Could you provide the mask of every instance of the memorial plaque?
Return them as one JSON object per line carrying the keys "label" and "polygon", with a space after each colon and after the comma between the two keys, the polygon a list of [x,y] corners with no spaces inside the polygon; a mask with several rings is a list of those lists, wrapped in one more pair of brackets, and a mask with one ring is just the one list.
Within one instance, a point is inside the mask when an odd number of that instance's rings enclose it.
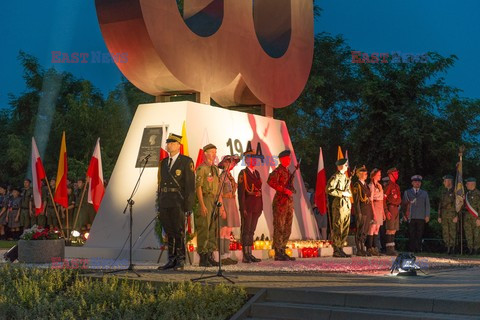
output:
{"label": "memorial plaque", "polygon": [[140,146],[135,167],[139,168],[143,167],[146,157],[149,156],[148,161],[146,167],[158,167],[161,144],[163,138],[162,134],[163,126],[148,126],[144,128],[144,129]]}

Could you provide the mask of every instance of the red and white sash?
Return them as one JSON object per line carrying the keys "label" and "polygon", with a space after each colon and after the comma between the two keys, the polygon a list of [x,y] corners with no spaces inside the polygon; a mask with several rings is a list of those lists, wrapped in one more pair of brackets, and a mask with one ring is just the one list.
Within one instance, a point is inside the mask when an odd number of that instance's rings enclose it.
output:
{"label": "red and white sash", "polygon": [[474,209],[468,200],[468,194],[465,198],[466,207],[469,213],[473,215],[476,218],[480,217],[479,216],[478,212]]}

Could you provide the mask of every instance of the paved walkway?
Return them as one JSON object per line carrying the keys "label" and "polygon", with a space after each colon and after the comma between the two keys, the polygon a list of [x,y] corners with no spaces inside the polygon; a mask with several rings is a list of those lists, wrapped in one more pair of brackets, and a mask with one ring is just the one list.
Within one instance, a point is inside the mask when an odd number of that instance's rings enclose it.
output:
{"label": "paved walkway", "polygon": [[[387,271],[376,272],[371,274],[323,273],[301,272],[264,272],[224,271],[224,275],[231,278],[238,285],[246,287],[251,294],[262,288],[280,288],[303,289],[325,292],[350,293],[402,297],[416,297],[446,300],[480,302],[480,266],[474,264],[467,266],[457,266],[430,270],[426,275],[421,273],[415,277],[403,277],[393,276]],[[163,282],[188,281],[203,276],[216,275],[216,268],[209,268],[203,273],[198,267],[194,269],[180,272],[170,271],[158,271],[139,266],[136,268],[142,277],[138,278],[132,273],[124,273],[117,276],[144,281]],[[227,282],[218,276],[204,281],[209,283]]]}

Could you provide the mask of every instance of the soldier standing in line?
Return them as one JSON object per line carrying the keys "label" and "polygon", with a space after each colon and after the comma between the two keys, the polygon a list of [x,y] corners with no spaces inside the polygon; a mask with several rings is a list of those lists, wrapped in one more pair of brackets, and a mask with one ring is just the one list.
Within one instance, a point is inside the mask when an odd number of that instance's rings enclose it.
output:
{"label": "soldier standing in line", "polygon": [[467,192],[465,196],[465,207],[466,211],[464,215],[464,225],[465,235],[467,242],[468,250],[468,254],[472,255],[480,253],[480,221],[479,217],[480,207],[480,191],[476,187],[476,179],[472,177],[465,179],[466,184]]}
{"label": "soldier standing in line", "polygon": [[356,222],[356,233],[355,237],[356,251],[356,256],[366,256],[371,254],[366,251],[365,244],[366,238],[371,221],[373,217],[372,205],[370,197],[371,197],[371,193],[366,181],[368,174],[364,165],[356,170],[356,174],[358,178],[353,187],[353,193]]}
{"label": "soldier standing in line", "polygon": [[[56,204],[53,201],[51,197],[48,193],[47,189],[45,194],[44,192],[44,200],[46,204],[45,206],[45,210],[47,219],[47,225],[51,228],[58,228],[59,226],[58,220],[56,215],[55,208]],[[55,193],[56,178],[51,178],[50,181],[50,189],[53,196]]]}
{"label": "soldier standing in line", "polygon": [[269,186],[276,190],[272,205],[273,213],[274,234],[273,237],[273,247],[275,250],[275,260],[286,261],[295,259],[294,257],[290,257],[285,253],[286,245],[290,236],[293,217],[293,190],[289,189],[289,183],[291,178],[291,174],[287,169],[291,162],[291,150],[284,150],[279,155],[280,164],[271,172],[267,181]]}
{"label": "soldier standing in line", "polygon": [[33,189],[31,186],[31,179],[24,179],[24,187],[22,191],[21,196],[22,200],[21,201],[20,226],[24,229],[30,228],[32,226],[31,222],[33,221],[36,222],[36,219],[34,217],[32,207]]}
{"label": "soldier standing in line", "polygon": [[445,175],[443,178],[443,183],[444,187],[441,192],[439,204],[438,215],[438,221],[442,226],[442,233],[444,242],[447,249],[447,254],[454,254],[455,247],[456,243],[456,230],[457,226],[458,218],[456,210],[456,199],[454,190],[453,185],[453,176],[449,175]]}
{"label": "soldier standing in line", "polygon": [[159,213],[159,218],[164,230],[167,235],[168,249],[168,262],[164,265],[157,269],[165,270],[169,269],[180,270],[184,268],[186,252],[185,249],[185,215],[190,215],[193,209],[195,190],[195,183],[194,166],[193,161],[190,157],[180,154],[181,136],[173,134],[170,134],[167,140],[167,150],[170,156],[164,159],[159,162],[158,177],[158,184],[157,205]]}
{"label": "soldier standing in line", "polygon": [[351,179],[345,175],[348,169],[347,159],[340,159],[336,161],[337,171],[327,182],[326,193],[334,197],[332,204],[332,229],[333,237],[334,257],[351,257],[342,250],[346,243],[350,225],[351,204],[350,199],[351,195],[350,190]]}
{"label": "soldier standing in line", "polygon": [[[205,158],[203,163],[197,168],[195,185],[197,198],[199,202],[199,207],[194,214],[194,219],[197,232],[197,251],[200,256],[200,266],[208,267],[211,266],[218,266],[218,262],[214,260],[213,253],[217,248],[217,244],[216,240],[217,234],[216,230],[217,226],[212,216],[213,209],[216,205],[215,198],[219,190],[220,184],[218,167],[214,163],[216,158],[217,150],[216,146],[212,144],[207,144],[203,149]],[[221,205],[218,210],[222,217],[226,219],[226,214],[224,209]],[[221,204],[222,200],[220,195],[218,202]]]}
{"label": "soldier standing in line", "polygon": [[386,219],[385,223],[386,233],[385,238],[386,236],[386,254],[390,256],[397,256],[398,254],[395,249],[395,234],[399,229],[399,207],[402,201],[401,196],[400,186],[396,183],[398,179],[399,174],[397,168],[390,168],[387,172],[389,178],[389,182],[385,188],[384,197],[384,207]]}
{"label": "soldier standing in line", "polygon": [[405,212],[404,219],[408,221],[409,225],[408,227],[409,233],[409,249],[413,252],[420,252],[422,249],[422,240],[425,228],[425,224],[429,222],[430,218],[430,203],[427,191],[420,189],[423,178],[419,175],[415,175],[411,177],[412,184],[412,188],[405,191],[403,196],[402,203]]}
{"label": "soldier standing in line", "polygon": [[242,263],[260,262],[261,260],[253,256],[252,251],[252,247],[254,239],[254,235],[258,220],[263,210],[262,189],[262,181],[259,173],[255,168],[257,165],[257,158],[263,158],[259,155],[255,155],[255,151],[251,150],[244,153],[246,168],[241,170],[238,176],[238,198],[240,210],[241,222],[241,237],[243,258],[242,259]]}

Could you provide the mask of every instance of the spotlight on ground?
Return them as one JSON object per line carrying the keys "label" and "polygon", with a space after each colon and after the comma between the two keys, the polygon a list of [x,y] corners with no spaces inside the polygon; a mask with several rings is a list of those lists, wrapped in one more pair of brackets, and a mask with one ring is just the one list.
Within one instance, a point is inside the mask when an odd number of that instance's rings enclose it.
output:
{"label": "spotlight on ground", "polygon": [[399,276],[417,276],[417,271],[422,269],[415,263],[416,257],[411,253],[400,253],[397,257],[393,263],[391,269],[391,274]]}
{"label": "spotlight on ground", "polygon": [[72,236],[76,238],[80,236],[80,232],[76,230],[73,230],[71,233]]}

